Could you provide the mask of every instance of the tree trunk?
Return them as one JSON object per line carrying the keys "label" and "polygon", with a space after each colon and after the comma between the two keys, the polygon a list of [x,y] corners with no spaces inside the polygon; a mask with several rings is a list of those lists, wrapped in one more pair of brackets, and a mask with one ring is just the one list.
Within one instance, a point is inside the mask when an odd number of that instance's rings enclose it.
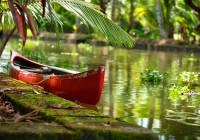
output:
{"label": "tree trunk", "polygon": [[171,13],[171,10],[174,5],[174,3],[170,3],[170,0],[164,0],[164,2],[166,10],[166,15],[164,16],[165,18],[165,23],[166,31],[165,29],[167,37],[168,38],[173,38],[174,30],[174,26],[172,22],[170,22],[171,16],[170,11]]}
{"label": "tree trunk", "polygon": [[0,30],[0,58],[1,56],[1,55],[4,49],[3,44],[3,30]]}
{"label": "tree trunk", "polygon": [[189,37],[186,31],[186,27],[183,25],[181,25],[180,28],[182,39],[184,41],[189,41]]}
{"label": "tree trunk", "polygon": [[106,14],[106,2],[103,1],[105,0],[99,0],[99,3],[101,10],[102,13]]}
{"label": "tree trunk", "polygon": [[162,13],[162,9],[160,0],[156,0],[156,13],[158,25],[160,36],[162,38],[167,38],[167,37],[164,26],[163,18]]}
{"label": "tree trunk", "polygon": [[81,32],[81,22],[80,18],[77,17],[76,22],[77,29],[76,32],[79,33]]}
{"label": "tree trunk", "polygon": [[116,21],[119,21],[121,18],[121,13],[122,7],[121,6],[121,2],[118,0],[116,4],[116,9],[117,13],[116,11],[117,15],[115,18]]}
{"label": "tree trunk", "polygon": [[129,18],[129,22],[127,32],[129,33],[132,28],[133,28],[134,20],[133,14],[134,12],[134,4],[133,0],[130,0],[130,9]]}
{"label": "tree trunk", "polygon": [[115,20],[116,14],[115,16],[116,8],[117,0],[112,0],[112,5],[111,14],[111,18],[114,22]]}
{"label": "tree trunk", "polygon": [[3,51],[4,50],[7,43],[10,38],[14,32],[16,28],[16,26],[14,26],[12,30],[8,31],[8,32],[6,36],[4,36],[3,31],[1,31],[0,40],[1,38],[0,47],[0,57],[2,55]]}

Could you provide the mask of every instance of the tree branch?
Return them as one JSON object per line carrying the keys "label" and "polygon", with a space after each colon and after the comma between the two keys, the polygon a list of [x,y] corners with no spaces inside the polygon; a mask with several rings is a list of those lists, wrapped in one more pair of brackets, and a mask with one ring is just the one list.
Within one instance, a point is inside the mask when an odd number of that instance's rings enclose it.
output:
{"label": "tree branch", "polygon": [[6,45],[8,41],[14,32],[16,28],[16,26],[14,26],[12,30],[11,29],[9,33],[8,31],[8,34],[5,38],[5,40],[2,36],[2,42],[0,48],[0,56],[1,56]]}

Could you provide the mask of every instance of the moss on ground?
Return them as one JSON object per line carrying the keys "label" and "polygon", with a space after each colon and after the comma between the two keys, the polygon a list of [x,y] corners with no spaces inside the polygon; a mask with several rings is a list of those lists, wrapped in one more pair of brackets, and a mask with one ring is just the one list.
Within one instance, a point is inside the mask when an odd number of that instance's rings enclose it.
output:
{"label": "moss on ground", "polygon": [[[6,75],[0,73],[0,93],[4,94],[6,99],[12,102],[16,108],[22,112],[28,112],[34,110],[39,110],[42,117],[42,123],[29,123],[5,124],[1,124],[0,131],[0,139],[11,139],[17,137],[27,139],[31,139],[28,137],[32,137],[35,139],[60,139],[93,140],[105,139],[114,140],[153,140],[158,139],[157,135],[153,133],[149,130],[135,125],[129,125],[131,124],[121,122],[107,116],[104,116],[100,113],[96,111],[83,107],[78,106],[76,103],[69,101],[53,95],[49,93],[47,94],[35,94],[38,93],[44,93],[40,87],[33,87],[17,80],[13,79]],[[58,109],[60,106],[66,109]]]}
{"label": "moss on ground", "polygon": [[0,132],[0,139],[3,140],[15,140],[13,139],[20,140],[37,140],[35,139],[44,140],[49,140],[68,139],[72,139],[74,134],[76,134],[72,131],[68,130],[64,127],[57,124],[39,123],[33,123],[22,122],[18,123],[1,123]]}

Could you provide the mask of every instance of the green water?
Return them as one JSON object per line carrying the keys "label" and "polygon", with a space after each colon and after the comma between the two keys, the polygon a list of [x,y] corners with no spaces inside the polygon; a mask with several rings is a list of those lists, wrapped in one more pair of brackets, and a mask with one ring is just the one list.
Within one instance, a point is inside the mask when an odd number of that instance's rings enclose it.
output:
{"label": "green water", "polygon": [[[168,81],[173,83],[179,73],[183,71],[198,72],[200,71],[200,54],[196,53],[172,52],[163,52],[139,50],[134,49],[130,50],[126,49],[109,47],[97,47],[86,45],[80,45],[66,44],[62,43],[60,47],[57,47],[50,42],[28,41],[27,46],[23,49],[22,53],[28,57],[39,62],[55,66],[81,71],[83,71],[94,68],[99,65],[105,65],[106,69],[103,93],[101,100],[98,105],[99,111],[106,115],[108,115],[119,120],[139,125],[150,129],[159,134],[161,140],[200,140],[200,95],[193,96],[189,101],[175,101],[168,98],[167,84],[155,85],[146,85],[141,82],[139,74],[148,68],[153,68],[158,70],[162,73],[167,72],[169,77]],[[20,48],[16,47],[18,43],[13,40],[8,45],[2,56],[1,64],[5,67],[8,61],[10,49],[20,50]],[[0,71],[6,71],[1,66]]]}

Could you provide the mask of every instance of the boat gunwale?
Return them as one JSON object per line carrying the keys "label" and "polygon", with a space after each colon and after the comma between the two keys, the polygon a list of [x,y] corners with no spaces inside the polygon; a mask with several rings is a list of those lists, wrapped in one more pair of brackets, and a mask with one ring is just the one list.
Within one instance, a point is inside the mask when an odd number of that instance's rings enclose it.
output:
{"label": "boat gunwale", "polygon": [[[28,74],[32,75],[43,78],[45,77],[49,77],[50,79],[54,78],[71,79],[79,79],[88,78],[90,76],[96,75],[100,75],[102,71],[105,71],[105,67],[103,66],[98,66],[97,68],[89,70],[82,72],[75,73],[71,73],[69,72],[68,74],[67,72],[63,70],[63,71],[59,69],[56,69],[56,67],[43,64],[36,62],[25,57],[17,53],[18,52],[11,51],[11,68],[15,69],[16,71]],[[59,71],[66,72],[66,74],[61,75],[51,74],[44,74],[33,72],[28,71],[21,69],[16,66],[15,66],[13,62],[16,57],[18,57],[24,59],[26,61],[33,63],[37,65],[51,68]],[[80,75],[85,75],[87,72],[87,76],[82,76]],[[14,57],[13,55],[14,52]]]}

